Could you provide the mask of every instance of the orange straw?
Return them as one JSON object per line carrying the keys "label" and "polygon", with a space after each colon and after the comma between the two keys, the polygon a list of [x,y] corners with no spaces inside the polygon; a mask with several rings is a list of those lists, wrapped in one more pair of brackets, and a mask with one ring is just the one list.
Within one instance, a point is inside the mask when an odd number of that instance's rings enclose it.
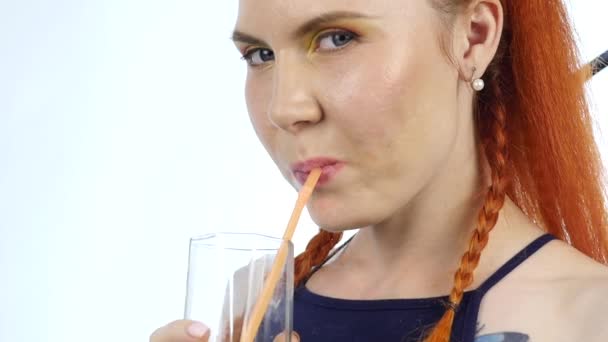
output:
{"label": "orange straw", "polygon": [[298,198],[284,234],[282,242],[274,262],[271,270],[253,310],[247,326],[241,337],[241,342],[253,342],[264,316],[280,278],[281,273],[284,268],[286,262],[289,243],[293,236],[302,211],[306,205],[321,175],[321,169],[318,168],[311,171],[305,183],[298,194]]}

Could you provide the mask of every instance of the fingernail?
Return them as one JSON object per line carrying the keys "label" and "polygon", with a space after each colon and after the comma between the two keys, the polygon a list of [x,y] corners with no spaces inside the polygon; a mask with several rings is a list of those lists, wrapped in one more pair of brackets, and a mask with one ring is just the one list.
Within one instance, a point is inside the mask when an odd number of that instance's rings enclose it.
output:
{"label": "fingernail", "polygon": [[199,322],[193,322],[187,329],[187,333],[192,337],[196,338],[200,338],[204,336],[209,330],[209,328],[203,324]]}

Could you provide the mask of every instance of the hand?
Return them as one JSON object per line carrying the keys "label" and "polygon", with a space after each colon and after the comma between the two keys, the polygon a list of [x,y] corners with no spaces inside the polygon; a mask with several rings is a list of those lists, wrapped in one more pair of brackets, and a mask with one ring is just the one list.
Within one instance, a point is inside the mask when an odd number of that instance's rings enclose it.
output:
{"label": "hand", "polygon": [[165,326],[158,329],[150,336],[150,342],[208,342],[210,335],[210,331],[208,327],[202,323],[188,320],[179,320],[170,323]]}
{"label": "hand", "polygon": [[[170,323],[165,326],[158,329],[151,335],[150,342],[208,342],[210,335],[210,331],[208,327],[202,323],[188,320],[179,320]],[[285,342],[285,336],[283,333],[274,338],[274,342]],[[299,335],[293,331],[291,341],[294,342],[300,342]]]}

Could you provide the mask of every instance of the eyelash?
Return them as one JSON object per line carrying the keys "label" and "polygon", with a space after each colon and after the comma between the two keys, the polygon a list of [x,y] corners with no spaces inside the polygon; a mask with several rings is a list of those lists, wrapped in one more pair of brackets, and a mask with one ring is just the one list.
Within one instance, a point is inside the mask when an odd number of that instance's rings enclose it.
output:
{"label": "eyelash", "polygon": [[[334,49],[329,49],[330,52],[335,51],[341,50],[349,46],[353,41],[357,41],[359,35],[351,31],[340,29],[335,29],[319,34],[315,39],[315,50],[318,49],[319,42],[324,39],[337,35],[344,34],[349,36],[349,41],[343,45]],[[258,67],[267,63],[265,62],[258,64],[252,64],[252,58],[253,54],[259,51],[266,50],[270,51],[269,49],[263,48],[252,48],[246,50],[242,55],[241,59],[247,62],[250,67]]]}

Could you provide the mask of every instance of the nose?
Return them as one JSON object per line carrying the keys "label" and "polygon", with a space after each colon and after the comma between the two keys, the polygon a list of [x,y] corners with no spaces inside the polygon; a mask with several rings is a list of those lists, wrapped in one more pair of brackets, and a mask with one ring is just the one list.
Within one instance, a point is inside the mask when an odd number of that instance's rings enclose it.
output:
{"label": "nose", "polygon": [[304,128],[315,124],[322,120],[322,111],[315,97],[311,84],[311,73],[306,67],[306,63],[298,60],[299,56],[291,56],[286,52],[275,57],[275,63],[273,73],[273,90],[268,112],[271,122],[276,126],[295,135]]}

